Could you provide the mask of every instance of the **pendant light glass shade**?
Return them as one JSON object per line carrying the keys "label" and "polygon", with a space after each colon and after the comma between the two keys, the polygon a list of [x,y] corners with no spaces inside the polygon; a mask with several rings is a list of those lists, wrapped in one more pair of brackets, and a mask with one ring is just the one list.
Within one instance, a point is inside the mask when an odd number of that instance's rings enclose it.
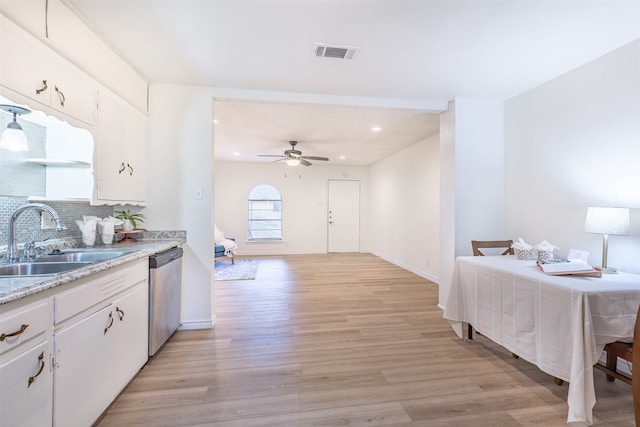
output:
{"label": "pendant light glass shade", "polygon": [[16,120],[17,115],[28,114],[32,111],[25,108],[11,105],[0,105],[0,109],[1,109],[13,114],[13,121],[8,124],[6,129],[4,130],[0,139],[0,148],[15,151],[28,151],[28,144],[25,133],[20,125]]}

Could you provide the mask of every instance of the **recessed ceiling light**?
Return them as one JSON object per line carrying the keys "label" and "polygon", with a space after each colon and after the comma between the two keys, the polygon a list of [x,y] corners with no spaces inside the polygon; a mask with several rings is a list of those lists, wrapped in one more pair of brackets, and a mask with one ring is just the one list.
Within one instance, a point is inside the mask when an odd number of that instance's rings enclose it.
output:
{"label": "recessed ceiling light", "polygon": [[233,155],[236,156],[240,156],[241,153],[239,152],[234,152]]}
{"label": "recessed ceiling light", "polygon": [[381,131],[381,127],[377,126],[375,126],[371,128],[371,131],[375,132],[379,132]]}
{"label": "recessed ceiling light", "polygon": [[219,123],[217,119],[214,119],[213,122],[214,124],[218,124]]}
{"label": "recessed ceiling light", "polygon": [[339,159],[343,160],[346,159],[346,156],[344,155],[341,155],[340,154]]}

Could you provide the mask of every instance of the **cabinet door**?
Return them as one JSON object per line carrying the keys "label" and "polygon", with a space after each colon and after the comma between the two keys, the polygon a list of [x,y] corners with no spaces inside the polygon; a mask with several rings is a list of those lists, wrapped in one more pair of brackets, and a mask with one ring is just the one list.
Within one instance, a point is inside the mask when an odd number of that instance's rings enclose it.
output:
{"label": "cabinet door", "polygon": [[49,89],[51,92],[51,107],[70,116],[90,125],[95,123],[97,103],[97,89],[91,81],[84,77],[80,71],[61,61],[55,61],[52,66],[51,79],[53,86]]}
{"label": "cabinet door", "polygon": [[112,373],[112,362],[113,330],[116,319],[110,304],[100,310],[78,322],[54,334],[54,353],[56,361],[54,375],[54,420],[56,426],[90,426],[112,402],[115,394],[110,377]]}
{"label": "cabinet door", "polygon": [[127,180],[127,192],[126,196],[128,201],[145,203],[147,196],[147,150],[146,115],[140,112],[131,106],[127,106],[126,121],[126,136],[125,134],[128,173]]}
{"label": "cabinet door", "polygon": [[10,360],[0,364],[0,426],[24,427],[39,426],[52,426],[52,374],[49,366],[50,353],[49,342],[45,341],[34,347],[30,347],[27,351]]}
{"label": "cabinet door", "polygon": [[34,38],[0,15],[0,38],[1,42],[0,49],[0,85],[19,93],[46,106],[50,105],[51,87],[50,77],[51,73],[51,64],[48,54],[43,45]]}
{"label": "cabinet door", "polygon": [[146,202],[146,116],[125,102],[107,92],[100,92],[99,99],[97,157],[96,197],[99,201],[114,202],[127,202],[131,204],[138,204]]}
{"label": "cabinet door", "polygon": [[113,361],[115,369],[111,376],[118,394],[137,373],[146,362],[148,358],[148,290],[147,281],[140,283],[128,294],[115,301],[113,307],[115,319],[113,329],[114,336]]}
{"label": "cabinet door", "polygon": [[116,201],[125,199],[126,184],[126,166],[125,159],[126,155],[124,142],[125,136],[125,113],[115,100],[105,92],[101,92],[99,96],[98,133],[96,164],[96,186],[97,200],[111,200]]}
{"label": "cabinet door", "polygon": [[31,0],[27,1],[0,1],[0,10],[2,13],[12,17],[12,19],[42,38],[46,38],[46,12],[48,0]]}

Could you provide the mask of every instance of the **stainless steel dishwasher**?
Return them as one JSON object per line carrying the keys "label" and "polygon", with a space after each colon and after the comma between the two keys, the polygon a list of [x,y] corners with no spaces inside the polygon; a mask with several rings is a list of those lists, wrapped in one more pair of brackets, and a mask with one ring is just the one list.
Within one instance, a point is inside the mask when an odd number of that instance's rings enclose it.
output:
{"label": "stainless steel dishwasher", "polygon": [[180,324],[181,292],[182,262],[183,250],[178,247],[173,248],[150,256],[149,263],[150,268],[149,273],[149,357],[152,357],[176,330]]}

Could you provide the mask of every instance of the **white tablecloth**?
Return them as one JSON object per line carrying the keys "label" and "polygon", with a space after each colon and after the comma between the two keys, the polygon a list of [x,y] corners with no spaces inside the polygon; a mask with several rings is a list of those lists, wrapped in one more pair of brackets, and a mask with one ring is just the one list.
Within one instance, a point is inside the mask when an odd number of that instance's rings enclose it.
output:
{"label": "white tablecloth", "polygon": [[569,276],[549,276],[540,271],[533,261],[522,261],[513,256],[457,257],[444,316],[452,325],[457,334],[462,338],[462,323],[467,322],[484,335],[524,359],[536,365],[544,372],[569,382],[568,401],[569,410],[567,422],[590,426],[595,399],[592,367],[598,360],[605,344],[621,339],[631,339],[640,300],[640,276],[622,273],[604,275],[600,278]]}

